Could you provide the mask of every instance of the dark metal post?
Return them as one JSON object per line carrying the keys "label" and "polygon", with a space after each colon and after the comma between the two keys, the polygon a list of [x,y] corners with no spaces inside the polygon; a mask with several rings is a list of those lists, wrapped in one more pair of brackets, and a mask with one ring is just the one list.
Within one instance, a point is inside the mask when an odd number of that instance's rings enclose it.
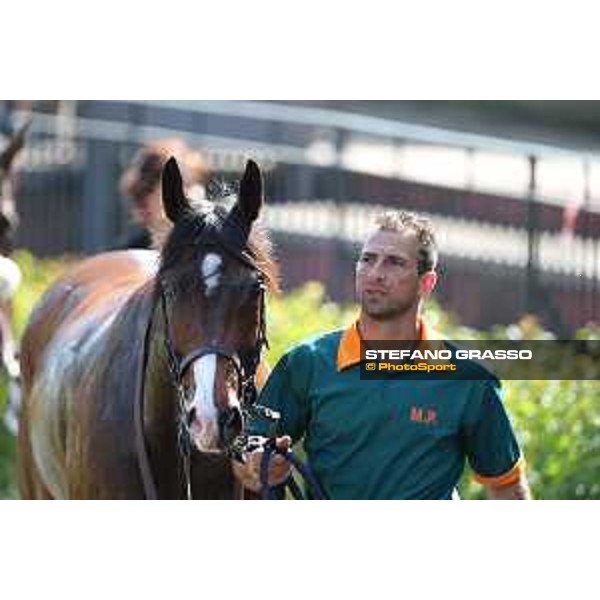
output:
{"label": "dark metal post", "polygon": [[[589,158],[585,158],[583,167],[584,169],[584,191],[583,212],[585,220],[583,224],[583,236],[586,241],[590,239],[591,245],[585,246],[584,263],[587,268],[587,251],[591,252],[592,266],[589,272],[587,271],[581,276],[584,280],[588,299],[589,297],[589,320],[598,321],[600,317],[597,311],[598,281],[600,274],[598,270],[599,263],[598,246],[598,241],[594,236],[591,224],[594,217],[592,213],[591,174],[591,167]],[[588,277],[590,281],[588,286],[587,281]]]}
{"label": "dark metal post", "polygon": [[529,157],[530,178],[529,182],[527,212],[527,229],[528,243],[526,273],[525,292],[525,311],[528,313],[535,313],[538,309],[538,286],[539,252],[538,209],[536,196],[536,178],[537,158],[533,155]]}
{"label": "dark metal post", "polygon": [[90,254],[105,250],[116,243],[116,234],[114,230],[115,214],[118,207],[118,200],[116,196],[115,182],[119,175],[115,171],[116,162],[115,155],[115,146],[111,142],[100,140],[88,139],[86,153],[86,166],[84,176],[83,191],[82,232],[83,230],[82,242],[84,253]]}
{"label": "dark metal post", "polygon": [[466,168],[465,183],[465,187],[468,191],[472,191],[475,186],[475,148],[466,148]]}
{"label": "dark metal post", "polygon": [[333,271],[330,276],[329,296],[338,301],[348,299],[343,297],[348,278],[353,276],[353,272],[348,272],[346,257],[346,250],[347,242],[344,238],[345,226],[345,207],[349,199],[347,186],[348,176],[343,164],[343,154],[347,139],[347,133],[341,129],[336,131],[336,158],[334,195],[336,222],[336,230],[332,236],[332,240],[334,256],[332,261]]}

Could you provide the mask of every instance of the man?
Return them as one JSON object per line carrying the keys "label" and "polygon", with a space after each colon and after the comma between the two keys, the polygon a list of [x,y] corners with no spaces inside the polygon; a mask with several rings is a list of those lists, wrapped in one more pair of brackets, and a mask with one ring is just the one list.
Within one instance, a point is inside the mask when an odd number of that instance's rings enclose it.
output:
{"label": "man", "polygon": [[[377,229],[364,243],[356,269],[356,291],[361,310],[358,321],[346,330],[325,334],[300,344],[287,353],[276,366],[257,402],[282,413],[276,432],[271,432],[268,421],[257,420],[251,424],[252,432],[261,435],[277,434],[277,446],[285,448],[302,437],[311,468],[327,496],[333,499],[356,498],[451,498],[467,459],[493,499],[525,499],[529,497],[522,455],[501,400],[499,382],[492,376],[473,381],[463,380],[443,381],[405,376],[383,381],[360,380],[360,340],[407,340],[419,345],[433,338],[421,316],[424,301],[434,289],[436,282],[437,247],[430,222],[412,213],[384,213],[377,221]],[[260,488],[259,469],[261,454],[259,450],[250,454],[245,465],[234,465],[234,472],[244,486],[255,491]],[[288,468],[280,456],[271,462],[270,484],[284,481]]]}

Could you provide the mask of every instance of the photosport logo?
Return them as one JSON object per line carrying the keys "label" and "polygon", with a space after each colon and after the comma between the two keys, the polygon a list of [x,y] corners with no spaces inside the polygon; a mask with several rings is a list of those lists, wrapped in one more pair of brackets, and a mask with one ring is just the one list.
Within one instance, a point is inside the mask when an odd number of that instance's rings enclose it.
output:
{"label": "photosport logo", "polygon": [[430,379],[461,379],[478,380],[482,379],[547,380],[600,380],[600,340],[486,341],[432,340],[422,342],[408,341],[369,341],[361,341],[361,379],[419,378]]}

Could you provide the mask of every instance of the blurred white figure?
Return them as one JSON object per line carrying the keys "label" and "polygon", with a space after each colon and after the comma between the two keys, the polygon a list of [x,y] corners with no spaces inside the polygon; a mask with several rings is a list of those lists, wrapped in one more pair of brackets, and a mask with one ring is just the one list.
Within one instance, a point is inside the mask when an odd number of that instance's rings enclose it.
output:
{"label": "blurred white figure", "polygon": [[0,302],[6,304],[12,297],[21,284],[22,276],[20,268],[15,261],[8,257],[0,255]]}
{"label": "blurred white figure", "polygon": [[0,345],[2,353],[1,362],[8,377],[6,407],[3,419],[5,426],[13,435],[17,435],[21,396],[20,387],[20,371],[15,342],[13,338],[9,321],[9,302],[18,288],[22,279],[21,270],[13,260],[4,256],[0,256],[0,334],[1,338]]}
{"label": "blurred white figure", "polygon": [[18,427],[18,420],[20,409],[20,371],[15,342],[12,335],[9,319],[9,303],[21,283],[22,275],[19,267],[12,259],[0,255],[0,347],[2,352],[1,363],[8,377],[6,407],[3,420],[6,427],[12,434],[16,435]]}
{"label": "blurred white figure", "polygon": [[4,370],[8,377],[6,407],[3,421],[10,432],[16,435],[20,410],[20,370],[17,358],[17,347],[12,332],[10,302],[21,282],[22,276],[20,268],[8,255],[12,252],[14,245],[14,232],[18,223],[18,218],[13,191],[15,160],[23,147],[26,133],[31,122],[29,118],[10,138],[6,146],[0,153],[0,369]]}

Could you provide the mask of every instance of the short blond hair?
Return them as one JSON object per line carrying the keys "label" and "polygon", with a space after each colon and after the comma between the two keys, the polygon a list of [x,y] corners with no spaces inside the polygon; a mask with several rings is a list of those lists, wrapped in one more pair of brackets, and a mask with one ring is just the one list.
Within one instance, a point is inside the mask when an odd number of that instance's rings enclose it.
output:
{"label": "short blond hair", "polygon": [[378,215],[375,219],[375,225],[378,230],[383,231],[401,232],[410,231],[414,232],[419,246],[418,251],[418,261],[417,268],[419,276],[430,271],[434,271],[438,262],[438,250],[433,225],[430,219],[417,213],[402,210],[396,211],[388,210]]}

